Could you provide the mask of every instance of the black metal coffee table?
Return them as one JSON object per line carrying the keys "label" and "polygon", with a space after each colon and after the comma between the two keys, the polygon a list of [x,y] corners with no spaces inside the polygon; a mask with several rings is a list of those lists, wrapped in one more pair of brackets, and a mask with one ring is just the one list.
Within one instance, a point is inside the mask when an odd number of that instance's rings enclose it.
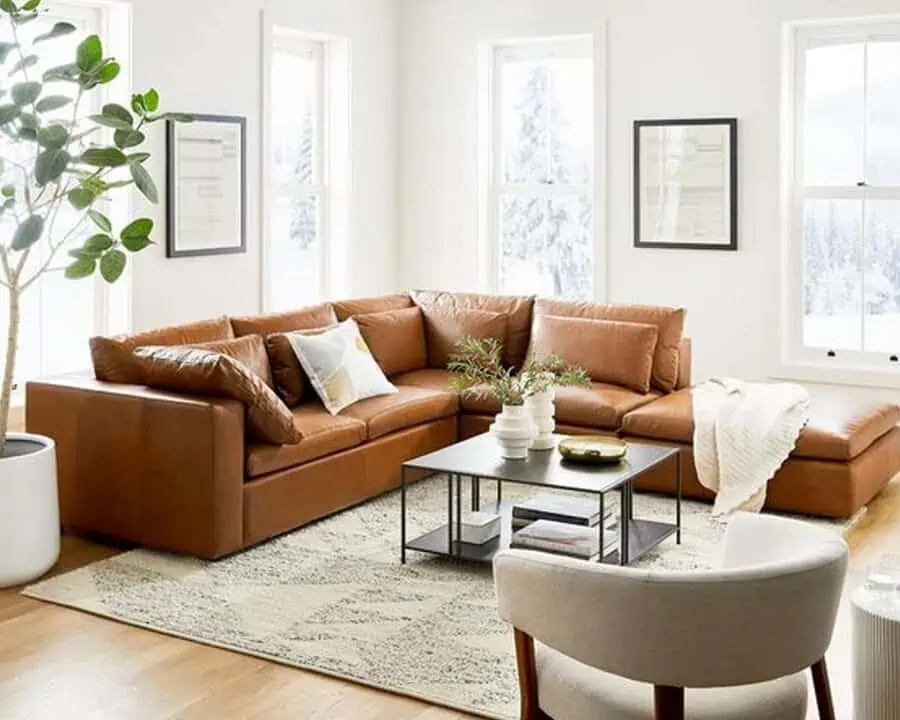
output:
{"label": "black metal coffee table", "polygon": [[[405,563],[408,550],[447,556],[452,558],[489,562],[497,551],[510,545],[512,503],[503,502],[502,487],[504,482],[551,490],[573,491],[598,496],[600,518],[604,517],[605,493],[617,491],[620,497],[619,546],[615,551],[603,552],[604,522],[597,523],[600,542],[599,562],[628,565],[674,534],[681,543],[681,505],[682,493],[680,452],[675,448],[628,441],[627,457],[618,464],[591,466],[573,464],[563,460],[557,450],[530,452],[527,460],[504,460],[494,439],[485,433],[406,462],[401,465],[401,562]],[[407,540],[407,484],[410,470],[447,474],[447,523],[412,540]],[[634,480],[665,463],[671,463],[676,476],[676,503],[674,524],[635,518],[633,503]],[[471,509],[501,514],[501,536],[484,544],[461,543],[462,487],[465,477],[471,478]],[[481,502],[480,480],[496,481],[496,499],[484,506]]]}

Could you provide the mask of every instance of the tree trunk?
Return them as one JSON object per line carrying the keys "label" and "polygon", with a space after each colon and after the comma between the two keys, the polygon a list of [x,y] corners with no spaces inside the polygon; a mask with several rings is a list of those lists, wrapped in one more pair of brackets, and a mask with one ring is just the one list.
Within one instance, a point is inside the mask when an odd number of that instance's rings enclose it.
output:
{"label": "tree trunk", "polygon": [[20,320],[20,289],[16,287],[8,288],[8,294],[10,302],[8,331],[2,385],[0,385],[0,459],[4,454],[9,424],[13,380],[16,357],[18,346],[18,336]]}

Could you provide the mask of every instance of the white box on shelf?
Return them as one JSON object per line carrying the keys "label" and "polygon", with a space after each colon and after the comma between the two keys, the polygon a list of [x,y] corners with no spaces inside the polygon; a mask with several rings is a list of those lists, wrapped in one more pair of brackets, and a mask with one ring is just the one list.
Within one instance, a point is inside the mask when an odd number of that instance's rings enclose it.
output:
{"label": "white box on shelf", "polygon": [[500,535],[501,529],[501,516],[493,513],[471,511],[463,513],[461,519],[460,536],[462,543],[481,545]]}

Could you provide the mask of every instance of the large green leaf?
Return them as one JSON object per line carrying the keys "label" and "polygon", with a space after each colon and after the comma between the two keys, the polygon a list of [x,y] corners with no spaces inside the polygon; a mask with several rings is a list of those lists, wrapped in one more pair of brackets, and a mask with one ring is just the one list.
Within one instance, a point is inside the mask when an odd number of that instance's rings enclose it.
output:
{"label": "large green leaf", "polygon": [[0,42],[0,63],[4,63],[8,57],[10,53],[18,47],[18,44],[9,42]]}
{"label": "large green leaf", "polygon": [[115,242],[109,235],[100,233],[93,235],[87,239],[81,249],[82,253],[88,255],[101,255],[108,250],[112,248]]}
{"label": "large green leaf", "polygon": [[91,148],[85,151],[81,157],[82,162],[95,167],[118,167],[127,164],[127,159],[123,152],[117,148],[111,147],[103,148]]}
{"label": "large green leaf", "polygon": [[65,270],[65,277],[69,279],[80,279],[93,275],[98,264],[94,258],[86,257],[81,257],[71,264]]}
{"label": "large green leaf", "polygon": [[36,43],[70,34],[76,30],[76,27],[70,23],[66,22],[57,22],[49,31],[34,38],[34,43]]}
{"label": "large green leaf", "polygon": [[50,148],[38,155],[36,160],[34,173],[35,177],[35,181],[38,186],[42,187],[58,179],[65,171],[72,159],[71,155],[64,149],[60,148]]}
{"label": "large green leaf", "polygon": [[159,105],[159,92],[155,89],[152,88],[145,92],[142,97],[145,109],[149,112],[156,112]]}
{"label": "large green leaf", "polygon": [[142,94],[133,94],[131,101],[131,107],[135,114],[143,116],[147,111],[144,98]]}
{"label": "large green leaf", "polygon": [[121,250],[113,249],[104,254],[100,262],[100,271],[103,278],[109,283],[114,283],[122,274],[125,268],[127,261],[127,257]]}
{"label": "large green leaf", "polygon": [[11,98],[15,104],[21,107],[33,103],[40,96],[42,89],[41,83],[34,81],[15,83],[11,88]]}
{"label": "large green leaf", "polygon": [[37,117],[32,113],[22,112],[19,117],[20,128],[22,127],[37,131],[40,124]]}
{"label": "large green leaf", "polygon": [[113,60],[110,60],[101,67],[97,75],[99,82],[103,84],[109,83],[117,77],[121,71],[121,67],[119,63]]}
{"label": "large green leaf", "polygon": [[143,143],[145,139],[144,133],[134,130],[116,130],[114,134],[114,143],[120,148],[125,149],[137,146]]}
{"label": "large green leaf", "polygon": [[61,95],[52,95],[41,98],[36,104],[36,109],[38,113],[43,113],[48,112],[67,106],[73,102],[71,98]]}
{"label": "large green leaf", "polygon": [[44,230],[44,218],[38,215],[31,215],[22,222],[17,228],[10,244],[11,249],[18,251],[25,250],[39,240]]}
{"label": "large green leaf", "polygon": [[112,233],[112,223],[105,215],[98,211],[92,209],[87,212],[88,217],[92,220],[95,225],[106,233]]}
{"label": "large green leaf", "polygon": [[140,164],[131,164],[130,169],[131,175],[138,188],[149,201],[154,204],[158,203],[158,191],[152,178],[146,169]]}
{"label": "large green leaf", "polygon": [[40,145],[46,148],[61,148],[65,146],[69,139],[69,133],[66,127],[60,124],[54,124],[40,129],[37,133],[37,139]]}
{"label": "large green leaf", "polygon": [[10,76],[18,72],[22,72],[35,65],[40,61],[37,55],[32,54],[22,58],[10,69],[9,73]]}
{"label": "large green leaf", "polygon": [[72,63],[50,68],[43,73],[42,78],[44,82],[62,81],[71,82],[77,82],[80,74],[80,70],[76,64]]}
{"label": "large green leaf", "polygon": [[95,34],[87,37],[79,44],[76,53],[76,63],[79,69],[85,72],[89,72],[95,69],[102,62],[103,56],[102,44],[99,37]]}
{"label": "large green leaf", "polygon": [[108,103],[103,105],[101,111],[104,116],[113,117],[127,123],[128,127],[132,126],[134,120],[132,114],[122,105],[115,103]]}
{"label": "large green leaf", "polygon": [[71,190],[67,196],[70,203],[76,210],[83,210],[89,207],[95,200],[95,195],[89,190],[83,187],[78,187]]}
{"label": "large green leaf", "polygon": [[20,109],[17,105],[11,104],[0,105],[0,125],[4,125],[11,122],[17,118],[18,118],[21,113]]}
{"label": "large green leaf", "polygon": [[148,238],[153,229],[155,223],[149,218],[139,218],[127,225],[120,233],[120,238],[124,241],[128,239],[143,238]]}
{"label": "large green leaf", "polygon": [[89,119],[100,125],[118,130],[131,130],[131,123],[123,120],[119,118],[103,114],[96,114],[89,116]]}
{"label": "large green leaf", "polygon": [[21,9],[27,11],[32,11],[36,9],[40,4],[42,0],[29,0],[23,5],[22,5]]}
{"label": "large green leaf", "polygon": [[131,252],[138,252],[153,244],[149,237],[137,237],[133,238],[123,239],[121,242],[122,246]]}
{"label": "large green leaf", "polygon": [[14,185],[10,184],[7,184],[0,188],[0,193],[3,197],[8,198],[14,197],[16,190]]}
{"label": "large green leaf", "polygon": [[8,13],[15,13],[18,9],[15,3],[11,0],[0,0],[0,9]]}
{"label": "large green leaf", "polygon": [[127,158],[129,163],[142,163],[150,158],[150,153],[144,152],[128,153]]}

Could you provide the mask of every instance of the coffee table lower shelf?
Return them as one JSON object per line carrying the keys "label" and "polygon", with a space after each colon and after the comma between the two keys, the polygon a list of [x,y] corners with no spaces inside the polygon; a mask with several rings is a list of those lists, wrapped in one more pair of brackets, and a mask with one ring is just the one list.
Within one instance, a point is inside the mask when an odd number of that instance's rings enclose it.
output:
{"label": "coffee table lower shelf", "polygon": [[[407,550],[433,554],[477,562],[490,562],[498,551],[509,547],[511,532],[508,516],[504,516],[504,521],[500,536],[486,543],[479,545],[450,541],[448,525],[447,524],[406,543]],[[635,561],[670,537],[677,533],[677,525],[640,519],[634,519],[629,522],[629,559],[622,563],[618,549],[606,554],[602,561],[609,564],[627,564]]]}

